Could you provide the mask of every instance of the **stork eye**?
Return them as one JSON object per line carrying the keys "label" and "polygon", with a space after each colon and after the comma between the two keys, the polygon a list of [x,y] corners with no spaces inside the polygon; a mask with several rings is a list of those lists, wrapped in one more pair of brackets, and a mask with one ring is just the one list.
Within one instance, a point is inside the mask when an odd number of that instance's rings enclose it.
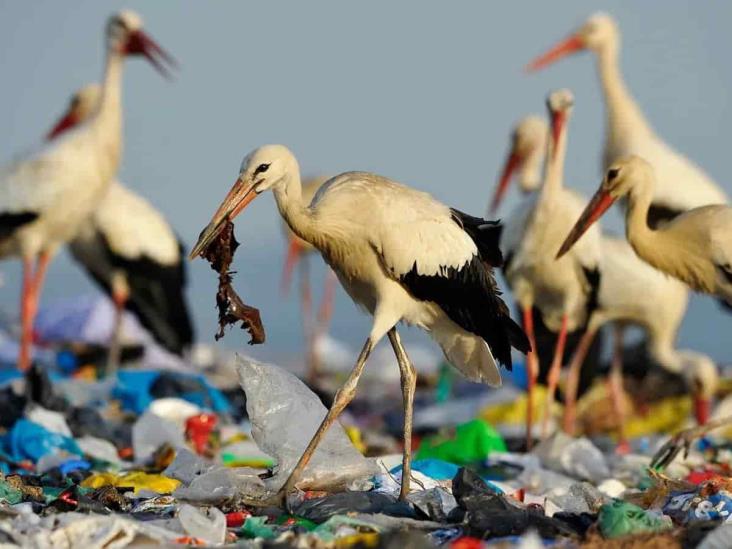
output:
{"label": "stork eye", "polygon": [[263,163],[258,166],[255,170],[254,175],[255,175],[266,172],[269,168],[270,167],[270,163]]}
{"label": "stork eye", "polygon": [[614,180],[618,175],[620,170],[616,168],[615,168],[608,170],[607,176],[607,180],[610,181]]}

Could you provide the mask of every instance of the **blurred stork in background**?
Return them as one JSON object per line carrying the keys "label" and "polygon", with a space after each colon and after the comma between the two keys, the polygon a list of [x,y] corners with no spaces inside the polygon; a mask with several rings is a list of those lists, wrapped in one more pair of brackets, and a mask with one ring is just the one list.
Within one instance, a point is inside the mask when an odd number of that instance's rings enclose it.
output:
{"label": "blurred stork in background", "polygon": [[143,55],[160,71],[167,74],[163,63],[173,61],[142,29],[142,20],[135,12],[123,11],[109,18],[106,27],[106,61],[99,104],[86,122],[28,155],[0,169],[0,257],[19,256],[23,262],[23,279],[21,303],[21,344],[18,359],[19,369],[26,370],[30,365],[32,328],[48,264],[60,247],[74,239],[93,210],[99,204],[118,170],[121,155],[122,127],[121,89],[124,58],[128,55]]}
{"label": "blurred stork in background", "polygon": [[[101,201],[81,227],[80,231],[69,244],[73,258],[84,267],[88,274],[112,300],[115,306],[115,321],[109,347],[108,374],[116,369],[120,359],[122,318],[125,309],[129,309],[160,345],[170,352],[180,355],[193,343],[193,329],[185,298],[186,268],[182,259],[183,246],[162,214],[141,196],[114,180]],[[51,139],[85,121],[95,110],[101,96],[101,88],[94,83],[81,88],[72,98],[67,111],[47,136]]]}
{"label": "blurred stork in background", "polygon": [[549,416],[561,370],[567,332],[584,329],[595,302],[600,280],[599,264],[600,244],[600,233],[597,228],[583,239],[573,255],[560,262],[553,260],[566,230],[582,209],[583,200],[574,192],[564,187],[562,182],[567,138],[567,125],[574,102],[572,94],[567,90],[558,90],[548,96],[547,105],[551,122],[548,142],[543,184],[508,222],[501,237],[501,248],[505,254],[504,274],[523,313],[524,326],[532,346],[532,351],[527,358],[528,388],[527,411],[527,446],[531,445],[533,437],[533,391],[539,369],[535,352],[536,348],[533,326],[533,306],[538,309],[547,328],[558,335],[547,381],[548,387],[544,415],[542,434],[546,436]]}
{"label": "blurred stork in background", "polygon": [[[306,377],[311,384],[316,384],[321,371],[322,361],[320,355],[320,338],[327,332],[332,314],[337,279],[331,268],[327,269],[320,305],[318,309],[317,316],[313,317],[312,310],[312,295],[309,270],[308,257],[317,251],[315,247],[299,237],[284,222],[283,227],[287,244],[287,252],[283,269],[281,287],[284,294],[288,292],[294,269],[298,265],[300,273],[300,294],[301,314],[304,337],[306,345]],[[329,178],[320,176],[305,180],[302,185],[302,192],[303,202],[310,203],[318,190]]]}
{"label": "blurred stork in background", "polygon": [[610,15],[599,13],[592,16],[575,32],[529,64],[528,69],[534,71],[542,68],[572,53],[588,49],[595,53],[600,81],[605,101],[606,115],[606,139],[603,160],[603,169],[607,169],[617,159],[630,155],[641,156],[653,166],[658,181],[647,214],[647,221],[651,227],[655,227],[683,212],[703,205],[727,203],[728,199],[723,190],[697,165],[677,152],[657,136],[628,90],[621,74],[619,60],[621,36],[616,22]]}

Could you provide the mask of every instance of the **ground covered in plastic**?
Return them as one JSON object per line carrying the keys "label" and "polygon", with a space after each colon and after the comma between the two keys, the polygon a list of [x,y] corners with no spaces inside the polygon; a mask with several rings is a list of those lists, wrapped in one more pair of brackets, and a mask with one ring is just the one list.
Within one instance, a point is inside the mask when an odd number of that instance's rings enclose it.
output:
{"label": "ground covered in plastic", "polygon": [[401,420],[399,390],[366,380],[341,424],[330,430],[285,506],[274,498],[327,410],[321,399],[296,377],[279,367],[241,359],[217,389],[205,376],[132,369],[122,371],[113,379],[92,382],[53,376],[39,370],[9,381],[0,390],[0,543],[4,547],[123,547],[163,545],[287,547],[525,547],[732,547],[732,447],[724,427],[702,439],[689,439],[689,450],[652,467],[652,456],[686,420],[691,405],[682,395],[656,403],[629,419],[634,436],[621,453],[610,433],[590,426],[603,398],[591,393],[583,416],[590,438],[554,433],[527,452],[522,448],[523,395],[516,389],[487,390],[472,384],[454,394],[441,383],[419,390],[416,408],[412,489],[406,501],[398,501],[401,464]]}

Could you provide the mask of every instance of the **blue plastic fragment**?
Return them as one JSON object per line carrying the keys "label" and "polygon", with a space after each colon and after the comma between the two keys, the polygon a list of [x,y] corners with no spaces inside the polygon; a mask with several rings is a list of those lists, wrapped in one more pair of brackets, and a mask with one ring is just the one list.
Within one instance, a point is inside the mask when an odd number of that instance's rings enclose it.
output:
{"label": "blue plastic fragment", "polygon": [[15,462],[30,460],[35,464],[42,457],[48,454],[54,453],[58,450],[63,450],[71,454],[83,455],[75,440],[57,433],[50,432],[40,425],[23,418],[16,422],[8,433],[0,439],[3,451]]}
{"label": "blue plastic fragment", "polygon": [[91,463],[85,460],[73,459],[66,461],[59,465],[59,469],[64,476],[74,471],[81,470],[89,470],[91,467]]}

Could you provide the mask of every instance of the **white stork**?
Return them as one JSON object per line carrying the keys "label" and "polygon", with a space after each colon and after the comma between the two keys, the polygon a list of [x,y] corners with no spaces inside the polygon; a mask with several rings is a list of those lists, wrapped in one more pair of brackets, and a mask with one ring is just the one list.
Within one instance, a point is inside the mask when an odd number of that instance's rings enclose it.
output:
{"label": "white stork", "polygon": [[236,182],[201,235],[191,254],[192,258],[200,254],[218,235],[226,220],[232,219],[265,190],[272,190],[281,215],[296,234],[319,250],[353,301],[373,315],[373,325],[355,365],[343,387],[337,392],[332,406],[282,490],[284,495],[292,488],[328,428],[354,396],[357,383],[372,348],[384,335],[388,335],[400,368],[405,413],[403,471],[400,497],[404,499],[409,492],[412,410],[416,373],[400,341],[396,328],[400,321],[423,328],[437,341],[448,360],[469,379],[495,386],[501,382],[496,360],[510,368],[512,346],[526,353],[529,346],[524,333],[509,317],[508,309],[499,296],[491,269],[503,261],[498,245],[500,225],[464,214],[440,203],[427,194],[370,173],[348,172],[335,177],[322,186],[309,205],[303,201],[298,163],[290,151],[282,145],[268,145],[254,151],[244,159]]}
{"label": "white stork", "polygon": [[[325,280],[323,293],[317,315],[315,319],[311,318],[312,301],[307,256],[317,251],[315,247],[300,238],[284,223],[284,230],[287,243],[287,253],[283,269],[282,284],[283,293],[287,292],[295,265],[300,265],[300,294],[302,322],[307,348],[307,377],[311,383],[316,383],[319,375],[320,359],[318,345],[321,335],[327,331],[331,316],[337,281],[332,270],[328,269]],[[321,176],[305,180],[302,185],[302,201],[310,204],[318,189],[330,178]]]}
{"label": "white stork", "polygon": [[[566,432],[573,433],[575,428],[576,402],[581,367],[598,330],[607,323],[613,323],[615,337],[610,386],[622,435],[622,418],[619,407],[622,360],[622,336],[624,326],[639,326],[646,334],[651,357],[666,370],[682,375],[694,397],[696,420],[702,425],[709,417],[711,395],[715,394],[718,383],[717,367],[708,355],[689,350],[679,350],[675,347],[678,331],[687,308],[688,291],[685,285],[653,268],[639,259],[626,241],[601,234],[600,244],[601,248],[599,267],[601,274],[596,306],[592,311],[585,332],[580,340],[569,364],[565,396],[565,411],[563,427]],[[492,205],[496,208],[504,196],[514,172],[519,169],[519,187],[527,195],[535,190],[540,184],[532,175],[531,166],[539,166],[543,159],[546,124],[540,125],[538,117],[530,116],[521,120],[512,134],[512,144]],[[526,197],[509,218],[506,231],[510,231],[514,218],[521,219],[526,205],[531,203],[531,197]]]}
{"label": "white stork", "polygon": [[[109,364],[114,369],[119,360],[119,342],[122,312],[126,308],[132,312],[158,343],[169,351],[180,355],[193,342],[193,330],[185,299],[186,268],[182,259],[183,246],[162,214],[145,199],[115,180],[110,185],[105,195],[70,244],[72,256],[110,297],[115,305],[116,313],[115,327],[111,342]],[[50,139],[84,122],[93,113],[101,95],[101,88],[95,84],[89,84],[73,95],[67,111],[49,134]]]}
{"label": "white stork", "polygon": [[[562,185],[564,161],[566,149],[566,128],[573,104],[573,95],[567,90],[558,90],[549,95],[547,102],[551,120],[551,133],[548,143],[544,180],[541,190],[530,197],[528,202],[520,206],[517,215],[511,217],[501,236],[501,248],[506,256],[504,272],[514,295],[523,312],[524,328],[532,344],[532,349],[536,348],[533,330],[532,307],[537,307],[547,328],[558,335],[553,358],[548,377],[548,391],[543,430],[546,435],[549,408],[559,380],[567,332],[584,328],[599,284],[599,229],[583,238],[574,254],[559,263],[553,261],[557,250],[572,221],[581,212],[583,200],[575,193]],[[539,370],[535,353],[531,352],[527,358],[528,383],[527,416],[527,445],[531,445],[532,433],[533,389]]]}
{"label": "white stork", "polygon": [[528,70],[537,70],[573,52],[589,49],[595,53],[598,66],[598,72],[605,100],[607,122],[606,139],[602,168],[607,169],[615,160],[630,155],[642,156],[653,166],[659,183],[656,187],[648,213],[648,224],[653,227],[687,210],[705,205],[726,203],[728,199],[724,191],[699,167],[687,158],[681,155],[657,136],[631,95],[623,80],[619,65],[620,32],[613,18],[605,13],[598,13],[589,18],[580,28],[530,64]]}
{"label": "white stork", "polygon": [[664,369],[682,375],[694,398],[696,419],[702,425],[709,417],[711,396],[716,392],[718,381],[717,369],[710,357],[699,352],[676,349],[677,334],[687,308],[688,290],[684,284],[654,268],[640,259],[624,239],[602,236],[601,241],[600,282],[596,308],[592,312],[585,332],[569,365],[565,394],[565,412],[563,426],[566,432],[573,434],[575,427],[577,389],[581,366],[594,336],[603,325],[610,323],[614,324],[614,339],[610,387],[622,439],[623,416],[620,412],[620,389],[622,385],[622,339],[625,326],[638,326],[645,332],[651,357]]}
{"label": "white stork", "polygon": [[0,257],[19,256],[23,259],[23,283],[21,303],[22,332],[18,366],[25,371],[30,365],[31,328],[38,306],[39,297],[48,264],[60,247],[74,238],[93,209],[101,200],[118,168],[121,154],[121,81],[124,56],[138,54],[145,55],[161,72],[165,72],[162,63],[171,59],[143,32],[141,18],[133,12],[124,11],[109,18],[106,29],[106,60],[101,99],[98,107],[88,121],[33,153],[0,169]]}

